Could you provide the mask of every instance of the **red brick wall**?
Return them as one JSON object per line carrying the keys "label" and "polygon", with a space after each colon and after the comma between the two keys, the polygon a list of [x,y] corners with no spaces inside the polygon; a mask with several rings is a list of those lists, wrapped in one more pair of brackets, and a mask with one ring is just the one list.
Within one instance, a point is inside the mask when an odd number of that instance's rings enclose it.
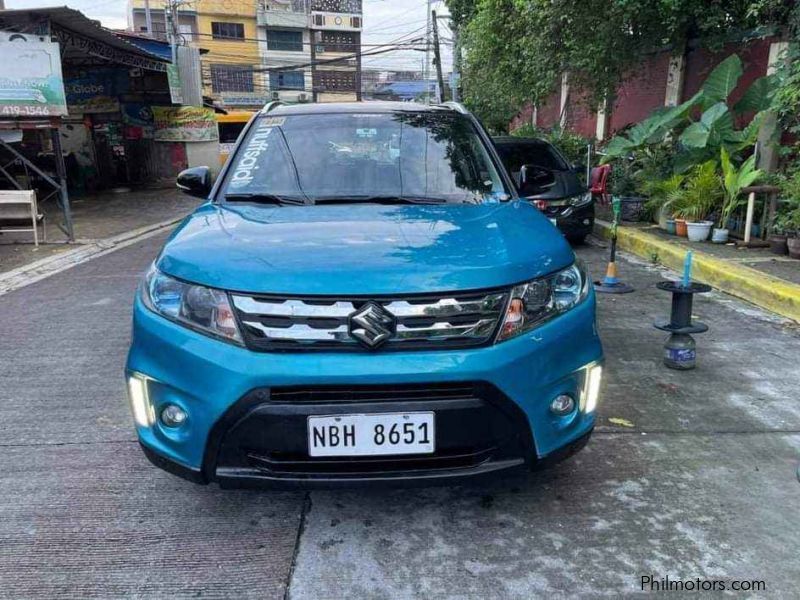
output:
{"label": "red brick wall", "polygon": [[596,134],[596,128],[597,124],[595,111],[591,109],[585,94],[571,88],[570,93],[569,104],[567,111],[566,127],[570,130],[575,132],[587,138],[594,138]]}
{"label": "red brick wall", "polygon": [[[731,105],[737,101],[754,80],[766,74],[769,61],[769,51],[770,45],[774,38],[752,40],[745,44],[727,44],[720,51],[713,53],[704,48],[691,49],[687,52],[683,99],[687,100],[695,94],[709,74],[719,63],[732,54],[737,53],[742,61],[744,70],[736,88],[731,95]],[[748,121],[752,115],[743,120]],[[739,127],[745,123],[738,123]]]}
{"label": "red brick wall", "polygon": [[[668,52],[647,55],[638,67],[632,70],[617,91],[610,116],[608,136],[620,129],[644,119],[664,104],[670,56]],[[770,45],[774,38],[768,38],[728,44],[716,53],[704,48],[691,49],[687,51],[682,100],[686,100],[696,93],[703,82],[716,65],[733,53],[737,53],[743,61],[744,72],[731,98],[734,104],[754,80],[766,74]],[[581,99],[581,94],[571,93],[567,113],[567,121],[569,129],[588,137],[593,137],[596,130],[596,114]],[[551,127],[559,123],[560,93],[555,93],[539,108],[537,122],[539,127]],[[512,128],[531,121],[531,109],[527,107],[511,123]],[[748,121],[750,117],[745,117],[742,121]]]}
{"label": "red brick wall", "polygon": [[647,117],[651,112],[664,104],[669,61],[669,55],[666,51],[661,53],[647,55],[639,66],[631,71],[617,91],[610,118],[610,134],[630,124],[638,122]]}

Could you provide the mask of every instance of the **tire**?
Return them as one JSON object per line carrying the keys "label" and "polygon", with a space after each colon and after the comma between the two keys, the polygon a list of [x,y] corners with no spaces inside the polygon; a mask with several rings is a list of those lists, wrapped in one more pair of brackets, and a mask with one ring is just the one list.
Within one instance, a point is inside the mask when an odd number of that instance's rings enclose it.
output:
{"label": "tire", "polygon": [[569,235],[565,236],[570,245],[577,246],[583,245],[588,234],[581,234],[579,235]]}

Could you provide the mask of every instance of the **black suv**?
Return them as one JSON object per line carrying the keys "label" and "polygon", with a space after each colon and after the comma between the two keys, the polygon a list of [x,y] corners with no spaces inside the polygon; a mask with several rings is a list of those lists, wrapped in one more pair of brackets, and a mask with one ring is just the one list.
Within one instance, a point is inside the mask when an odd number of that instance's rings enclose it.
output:
{"label": "black suv", "polygon": [[549,218],[562,232],[571,243],[581,243],[592,230],[594,221],[594,203],[591,195],[581,180],[582,167],[572,167],[554,146],[543,140],[537,139],[506,136],[492,139],[505,166],[511,175],[519,191],[520,196],[527,198]]}

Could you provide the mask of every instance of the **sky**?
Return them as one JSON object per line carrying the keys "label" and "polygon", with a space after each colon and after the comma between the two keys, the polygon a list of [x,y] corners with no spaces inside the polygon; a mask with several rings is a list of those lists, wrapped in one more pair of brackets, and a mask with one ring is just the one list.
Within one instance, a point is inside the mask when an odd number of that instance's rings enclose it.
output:
{"label": "sky", "polygon": [[[408,39],[418,36],[424,36],[425,31],[427,0],[363,0],[364,26],[362,38],[362,44],[384,44],[402,37]],[[28,8],[66,5],[82,12],[91,18],[99,20],[106,27],[117,29],[127,28],[127,0],[5,0],[6,8]],[[422,69],[424,53],[413,51],[396,51],[363,59],[363,68],[387,69]],[[446,23],[440,20],[440,36],[442,40],[442,61],[445,72],[449,72],[452,59],[451,46],[447,43],[452,37]],[[440,15],[447,15],[447,10],[442,0],[433,3],[433,8]],[[151,8],[161,5],[161,0],[151,0]],[[375,49],[371,46],[364,49]]]}

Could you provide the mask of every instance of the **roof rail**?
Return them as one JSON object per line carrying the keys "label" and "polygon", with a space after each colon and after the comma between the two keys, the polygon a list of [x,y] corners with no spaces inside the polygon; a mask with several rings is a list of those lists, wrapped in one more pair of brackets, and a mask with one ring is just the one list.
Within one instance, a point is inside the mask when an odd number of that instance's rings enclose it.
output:
{"label": "roof rail", "polygon": [[465,108],[463,104],[453,101],[448,101],[440,104],[440,106],[446,107],[458,112],[462,114],[469,114],[469,111]]}
{"label": "roof rail", "polygon": [[275,100],[277,101],[271,101],[266,104],[261,110],[260,112],[261,114],[265,114],[269,112],[276,107],[284,104],[283,102],[279,101]]}

